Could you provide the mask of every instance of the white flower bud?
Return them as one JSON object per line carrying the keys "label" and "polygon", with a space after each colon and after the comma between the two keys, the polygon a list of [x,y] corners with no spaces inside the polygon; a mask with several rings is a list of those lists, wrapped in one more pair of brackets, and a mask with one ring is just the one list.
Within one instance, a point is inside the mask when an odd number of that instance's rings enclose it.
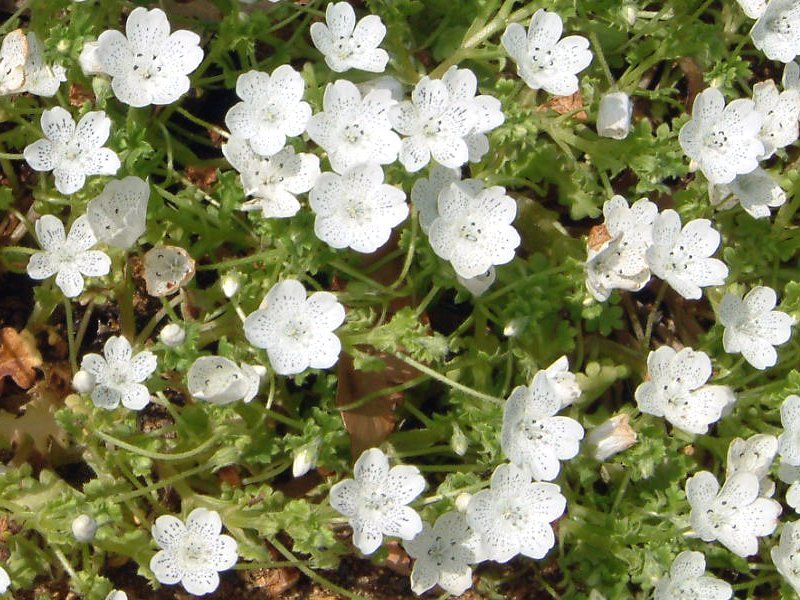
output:
{"label": "white flower bud", "polygon": [[72,382],[72,386],[75,391],[79,393],[89,393],[95,388],[95,379],[93,375],[88,372],[83,370],[79,370],[74,374]]}
{"label": "white flower bud", "polygon": [[465,492],[458,495],[455,501],[455,505],[458,511],[462,512],[466,511],[470,501],[473,495]]}
{"label": "white flower bud", "polygon": [[638,7],[634,4],[624,4],[620,9],[620,13],[622,17],[629,26],[633,26],[637,20],[638,12]]}
{"label": "white flower bud", "polygon": [[94,539],[98,526],[96,520],[90,516],[85,514],[81,514],[72,521],[71,528],[74,538],[79,542],[86,543],[90,542]]}
{"label": "white flower bud", "polygon": [[185,330],[176,323],[170,323],[161,330],[159,337],[161,342],[170,347],[176,347],[183,343],[185,339]]}
{"label": "white flower bud", "polygon": [[605,95],[601,98],[597,119],[597,132],[599,136],[617,139],[624,139],[628,135],[630,128],[632,113],[632,103],[629,96],[623,92],[613,92]]}
{"label": "white flower bud", "polygon": [[123,591],[117,590],[113,590],[106,596],[105,600],[128,600],[128,595]]}
{"label": "white flower bud", "polygon": [[93,75],[104,75],[106,74],[104,69],[98,58],[97,53],[99,45],[97,42],[87,42],[84,45],[79,57],[79,64],[84,74],[88,76]]}
{"label": "white flower bud", "polygon": [[593,456],[597,461],[604,461],[612,456],[629,448],[636,443],[637,433],[629,426],[629,414],[619,414],[609,419],[589,432],[586,443],[592,448]]}
{"label": "white flower bud", "polygon": [[295,450],[292,469],[293,477],[297,478],[306,474],[309,470],[315,466],[318,458],[321,438],[317,437],[311,442],[306,444]]}
{"label": "white flower bud", "polygon": [[468,448],[469,441],[458,425],[453,424],[453,434],[450,441],[450,445],[453,451],[459,456],[464,456]]}
{"label": "white flower bud", "polygon": [[237,273],[225,273],[220,280],[220,286],[226,298],[232,298],[239,291],[240,285],[240,275]]}

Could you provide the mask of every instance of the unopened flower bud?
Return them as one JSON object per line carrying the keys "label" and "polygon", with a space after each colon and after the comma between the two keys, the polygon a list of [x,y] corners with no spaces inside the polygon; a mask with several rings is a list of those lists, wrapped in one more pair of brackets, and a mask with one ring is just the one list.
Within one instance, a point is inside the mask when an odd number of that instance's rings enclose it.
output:
{"label": "unopened flower bud", "polygon": [[622,17],[629,26],[633,26],[637,20],[638,14],[638,9],[636,5],[625,3],[620,9],[620,13]]}
{"label": "unopened flower bud", "polygon": [[309,470],[315,466],[318,458],[321,438],[316,438],[315,440],[302,446],[295,451],[292,469],[293,477],[297,478],[306,474]]}
{"label": "unopened flower bud", "polygon": [[170,347],[176,347],[183,343],[185,339],[185,331],[182,327],[175,323],[170,323],[161,330],[159,337],[161,342]]}
{"label": "unopened flower bud", "polygon": [[455,501],[455,505],[458,511],[462,512],[466,511],[472,496],[471,494],[465,492],[458,495]]}
{"label": "unopened flower bud", "polygon": [[450,441],[451,449],[459,456],[464,456],[468,447],[468,439],[458,425],[454,424],[453,427],[453,434]]}
{"label": "unopened flower bud", "polygon": [[600,102],[597,120],[597,132],[599,136],[617,139],[624,139],[628,135],[630,128],[632,113],[632,103],[629,96],[623,92],[613,92],[603,96]]}
{"label": "unopened flower bud", "polygon": [[127,594],[123,591],[117,590],[113,590],[106,596],[105,600],[128,600]]}
{"label": "unopened flower bud", "polygon": [[95,388],[95,379],[93,375],[88,372],[83,370],[79,370],[74,374],[72,382],[72,386],[75,391],[79,393],[89,393]]}
{"label": "unopened flower bud", "polygon": [[99,60],[98,55],[99,42],[86,42],[84,45],[79,57],[79,64],[84,74],[88,76],[105,74],[105,70]]}
{"label": "unopened flower bud", "polygon": [[94,539],[98,526],[96,520],[90,516],[85,514],[81,514],[72,521],[71,528],[74,538],[79,542],[86,543],[90,542]]}
{"label": "unopened flower bud", "polygon": [[231,298],[236,295],[240,287],[240,275],[237,273],[225,273],[220,280],[220,286],[226,298]]}
{"label": "unopened flower bud", "polygon": [[612,417],[590,431],[587,437],[587,443],[592,449],[593,457],[599,461],[604,461],[612,456],[629,448],[635,444],[637,439],[637,433],[629,426],[629,415],[623,413]]}

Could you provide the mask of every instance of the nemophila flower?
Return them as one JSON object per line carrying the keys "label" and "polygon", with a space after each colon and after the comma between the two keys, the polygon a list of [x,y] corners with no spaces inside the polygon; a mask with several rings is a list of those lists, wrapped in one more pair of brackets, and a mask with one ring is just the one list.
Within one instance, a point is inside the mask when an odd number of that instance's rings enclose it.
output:
{"label": "nemophila flower", "polygon": [[324,173],[319,177],[309,196],[309,204],[315,214],[314,231],[318,238],[334,248],[349,248],[364,253],[372,253],[388,241],[392,228],[404,221],[408,215],[409,209],[405,201],[405,194],[401,189],[384,183],[384,175],[379,163],[369,162],[353,166],[342,174]]}
{"label": "nemophila flower", "polygon": [[750,34],[754,44],[761,51],[771,60],[777,60],[784,63],[790,63],[800,52],[800,10],[796,0],[770,0],[752,28]]}
{"label": "nemophila flower", "polygon": [[800,91],[791,89],[780,92],[772,79],[757,83],[753,86],[753,100],[757,111],[762,115],[763,121],[759,134],[759,138],[764,146],[764,153],[759,159],[766,159],[773,155],[776,149],[785,147],[798,139],[798,117],[800,117]]}
{"label": "nemophila flower", "polygon": [[496,270],[493,265],[486,273],[468,279],[457,275],[458,282],[463,286],[475,297],[479,297],[489,289],[496,279]]}
{"label": "nemophila flower", "polygon": [[301,477],[307,473],[316,466],[317,461],[319,457],[319,452],[322,441],[322,437],[318,436],[311,441],[294,450],[293,454],[292,475],[296,478]]}
{"label": "nemophila flower", "polygon": [[286,375],[301,373],[307,368],[324,369],[332,367],[336,362],[341,349],[341,342],[333,332],[344,322],[345,314],[344,307],[338,303],[335,296],[328,292],[315,292],[306,297],[306,290],[298,280],[286,279],[274,285],[267,294],[258,309],[246,317],[244,324],[244,333],[249,343],[258,348],[266,349],[270,363],[277,374]]}
{"label": "nemophila flower", "polygon": [[633,107],[631,100],[628,94],[619,91],[605,94],[601,99],[599,105],[596,123],[597,132],[599,136],[620,140],[626,138],[630,130]]}
{"label": "nemophila flower", "polygon": [[98,528],[97,521],[89,515],[85,514],[80,514],[71,522],[71,531],[76,541],[83,543],[91,542],[94,538]]}
{"label": "nemophila flower", "polygon": [[110,134],[111,121],[103,111],[93,111],[86,113],[76,125],[70,113],[60,106],[42,111],[41,126],[45,137],[25,147],[23,154],[25,159],[31,168],[37,171],[54,171],[56,189],[63,194],[71,194],[81,189],[87,176],[96,175],[114,175],[120,167],[120,160],[114,151],[103,147]]}
{"label": "nemophila flower", "polygon": [[[439,216],[438,207],[439,194],[451,184],[460,180],[460,173],[458,169],[450,168],[435,164],[430,169],[428,177],[421,177],[416,180],[411,191],[411,199],[418,212],[420,225],[423,231],[427,234],[433,221]],[[479,193],[483,186],[479,180],[467,179],[460,182],[474,194]]]}
{"label": "nemophila flower", "polygon": [[25,65],[28,53],[28,41],[22,29],[16,29],[5,36],[0,47],[0,95],[5,95],[22,92],[25,84]]}
{"label": "nemophila flower", "polygon": [[219,584],[218,572],[230,569],[236,564],[238,557],[236,540],[227,535],[221,535],[222,523],[218,513],[204,508],[197,508],[192,511],[186,519],[186,523],[171,515],[163,515],[157,518],[152,529],[152,534],[156,543],[161,549],[152,557],[149,566],[158,581],[163,584],[174,584],[181,583],[186,591],[197,596],[214,592]]}
{"label": "nemophila flower", "polygon": [[587,68],[592,60],[589,41],[581,36],[573,35],[560,39],[563,31],[563,24],[559,14],[540,9],[532,17],[527,32],[521,24],[515,23],[509,24],[501,38],[502,45],[517,65],[517,73],[531,89],[541,89],[558,96],[568,96],[578,91],[578,81],[577,74]]}
{"label": "nemophila flower", "polygon": [[674,210],[668,209],[659,214],[654,220],[652,235],[652,245],[646,249],[645,257],[652,273],[664,280],[679,294],[687,299],[699,299],[702,295],[702,287],[722,285],[728,274],[728,267],[721,261],[710,257],[718,247],[722,236],[711,225],[708,219],[694,219],[681,228],[680,216]]}
{"label": "nemophila flower", "polygon": [[472,278],[486,273],[491,266],[505,264],[512,260],[521,241],[519,234],[512,225],[517,213],[516,201],[506,194],[505,188],[498,186],[483,189],[472,183],[457,182],[451,184],[440,192],[437,205],[439,216],[431,223],[428,233],[431,247],[438,256],[451,262],[457,274],[465,278]]}
{"label": "nemophila flower", "polygon": [[85,286],[83,276],[99,277],[109,273],[112,261],[103,251],[90,250],[97,242],[87,217],[83,215],[74,221],[70,229],[69,234],[65,235],[64,225],[56,216],[44,215],[35,222],[36,236],[43,251],[32,255],[27,266],[27,273],[32,279],[41,280],[56,275],[55,283],[61,289],[65,296],[70,298],[79,295]]}
{"label": "nemophila flower", "polygon": [[793,521],[784,524],[781,534],[779,544],[773,547],[770,552],[771,557],[778,571],[792,587],[798,595],[800,592],[800,526],[797,521]]}
{"label": "nemophila flower", "polygon": [[717,540],[735,554],[742,557],[747,557],[758,552],[758,537],[769,535],[775,530],[782,507],[777,501],[759,496],[759,479],[754,473],[740,472],[727,479],[721,489],[714,475],[707,471],[701,471],[689,479],[686,484],[686,495],[691,508],[690,518],[691,526],[703,541],[709,542]]}
{"label": "nemophila flower", "polygon": [[411,540],[422,531],[423,525],[419,514],[407,505],[422,492],[427,483],[415,466],[399,465],[390,469],[387,456],[379,448],[372,448],[362,453],[354,467],[354,479],[346,479],[337,483],[331,488],[329,498],[331,506],[346,517],[353,530],[353,544],[365,555],[371,554],[380,547],[384,535],[400,537],[404,540]]}
{"label": "nemophila flower", "polygon": [[490,489],[485,489],[472,496],[467,507],[466,514],[468,523],[481,537],[485,559],[505,563],[518,554],[537,559],[543,558],[556,541],[550,523],[562,515],[566,507],[566,498],[561,494],[559,485],[542,482],[531,482],[530,476],[513,464],[502,464],[496,468],[492,476]]}
{"label": "nemophila flower", "polygon": [[560,469],[560,460],[567,460],[577,456],[579,449],[579,442],[584,436],[583,427],[576,420],[562,416],[554,416],[562,407],[562,397],[550,381],[545,371],[538,371],[529,386],[517,386],[512,392],[505,404],[501,434],[501,448],[509,460],[536,480],[552,480],[557,476]]}
{"label": "nemophila flower", "polygon": [[157,369],[157,358],[152,352],[143,351],[133,355],[131,345],[124,336],[109,337],[104,346],[103,356],[93,353],[84,355],[81,364],[81,370],[90,374],[94,379],[95,385],[91,393],[91,398],[96,407],[112,410],[121,404],[127,408],[133,410],[142,410],[150,401],[150,392],[144,383]]}
{"label": "nemophila flower", "polygon": [[755,103],[748,99],[737,99],[726,105],[722,94],[717,88],[708,88],[696,96],[692,110],[692,119],[683,126],[679,133],[679,143],[686,154],[692,161],[691,167],[697,166],[711,183],[718,184],[730,183],[736,175],[748,173],[757,168],[759,159],[764,153],[764,147],[759,137],[763,121],[763,115],[756,110]]}
{"label": "nemophila flower", "polygon": [[252,198],[241,205],[241,210],[248,211],[260,210],[265,218],[286,218],[295,215],[301,208],[296,196],[311,189],[320,175],[319,158],[309,153],[296,154],[293,146],[287,146],[268,158],[260,156],[254,152],[250,144],[242,138],[232,137],[222,147],[222,151],[227,160],[240,174],[245,193]]}
{"label": "nemophila flower", "polygon": [[569,405],[580,397],[581,393],[575,374],[569,371],[569,359],[564,355],[555,361],[543,371],[546,378],[552,387],[560,401],[562,409]]}
{"label": "nemophila flower", "polygon": [[760,490],[760,496],[769,497],[774,493],[775,483],[768,477],[770,468],[778,449],[778,439],[774,436],[766,434],[756,434],[745,440],[738,437],[731,441],[728,449],[726,465],[726,477],[729,478],[737,472],[749,472],[754,474],[759,478]]}
{"label": "nemophila flower", "polygon": [[386,34],[386,28],[378,15],[369,15],[356,22],[355,13],[351,5],[346,2],[329,3],[326,10],[326,23],[317,22],[311,25],[310,32],[313,43],[324,56],[326,64],[334,71],[339,73],[352,69],[379,73],[384,71],[390,58],[386,51],[378,47]]}
{"label": "nemophila flower", "polygon": [[460,595],[472,586],[472,571],[470,564],[478,563],[482,559],[481,538],[469,525],[464,514],[460,512],[449,512],[440,516],[432,527],[427,523],[423,523],[423,530],[411,540],[403,542],[404,548],[415,561],[411,575],[411,589],[419,595],[438,585],[451,595]]}
{"label": "nemophila flower", "polygon": [[301,75],[289,65],[281,65],[273,71],[272,75],[252,70],[238,76],[235,93],[243,100],[235,105],[225,115],[225,122],[233,137],[246,140],[257,154],[264,156],[272,156],[285,147],[287,137],[299,136],[304,132],[312,113],[310,105],[302,100],[305,89],[305,83]]}
{"label": "nemophila flower", "polygon": [[66,71],[62,65],[47,65],[44,61],[44,51],[41,43],[34,32],[28,32],[26,37],[27,45],[27,54],[24,66],[24,84],[20,91],[26,92],[45,97],[51,97],[56,94],[61,82],[66,81]]}
{"label": "nemophila flower", "polygon": [[191,279],[195,272],[195,262],[185,249],[175,246],[156,246],[149,250],[143,257],[144,275],[147,293],[152,296],[161,297],[175,293]]}
{"label": "nemophila flower", "polygon": [[592,451],[592,456],[597,460],[602,462],[634,445],[637,440],[637,432],[629,425],[629,415],[623,413],[610,418],[590,431],[586,438],[586,444]]}
{"label": "nemophila flower", "polygon": [[314,115],[308,124],[308,133],[311,139],[325,150],[334,170],[341,173],[358,164],[368,162],[375,162],[381,164],[390,164],[397,159],[401,144],[399,136],[392,130],[392,124],[389,119],[389,109],[395,102],[387,90],[377,89],[370,91],[363,97],[355,84],[345,80],[339,80],[326,86],[323,98],[323,111]]}
{"label": "nemophila flower", "polygon": [[692,551],[683,551],[676,557],[670,569],[670,573],[658,581],[655,588],[654,600],[727,600],[733,596],[733,590],[728,583],[712,576],[705,575],[706,562],[703,553]]}
{"label": "nemophila flower", "polygon": [[90,201],[87,207],[87,215],[92,229],[99,240],[117,248],[127,249],[133,246],[146,229],[146,217],[150,188],[147,182],[136,176],[128,176],[121,180],[109,182],[98,197]]}
{"label": "nemophila flower", "polygon": [[260,378],[258,372],[251,366],[245,363],[240,366],[225,357],[215,356],[203,356],[193,362],[187,374],[187,388],[192,397],[199,400],[203,400],[220,405],[228,404],[240,400],[246,403],[250,402],[258,393]]}
{"label": "nemophila flower", "polygon": [[640,410],[644,413],[664,418],[673,425],[689,433],[702,434],[707,432],[709,425],[720,419],[724,410],[735,402],[735,397],[730,387],[717,385],[705,385],[712,373],[711,359],[704,352],[686,348],[678,352],[667,346],[663,346],[649,353],[647,361],[649,379],[638,386],[635,392],[635,399]]}
{"label": "nemophila flower", "polygon": [[782,206],[786,201],[786,194],[777,181],[767,172],[760,167],[747,174],[739,175],[730,183],[719,185],[709,184],[709,198],[712,205],[724,209],[731,208],[738,202],[746,212],[755,218],[768,218],[771,213],[770,208]]}
{"label": "nemophila flower", "polygon": [[123,591],[117,590],[113,590],[106,596],[105,600],[128,600],[128,595]]}
{"label": "nemophila flower", "polygon": [[756,286],[742,299],[731,293],[727,293],[723,298],[718,308],[718,319],[724,327],[723,340],[724,350],[729,353],[740,353],[754,367],[762,370],[775,365],[777,361],[777,353],[774,347],[790,340],[793,319],[790,315],[774,309],[777,303],[777,293],[771,288],[763,286]]}
{"label": "nemophila flower", "polygon": [[166,14],[158,8],[149,10],[138,6],[128,16],[125,35],[115,30],[104,31],[98,38],[96,57],[106,74],[111,75],[111,86],[116,97],[122,102],[134,107],[143,107],[151,104],[160,105],[170,104],[189,91],[190,83],[187,75],[196,69],[203,60],[203,50],[199,47],[200,39],[197,34],[186,30],[178,30],[170,34],[170,26]]}
{"label": "nemophila flower", "polygon": [[795,467],[800,467],[800,396],[794,395],[790,395],[783,402],[780,409],[781,417],[781,421],[785,431],[778,437],[778,452],[784,462],[789,465]]}

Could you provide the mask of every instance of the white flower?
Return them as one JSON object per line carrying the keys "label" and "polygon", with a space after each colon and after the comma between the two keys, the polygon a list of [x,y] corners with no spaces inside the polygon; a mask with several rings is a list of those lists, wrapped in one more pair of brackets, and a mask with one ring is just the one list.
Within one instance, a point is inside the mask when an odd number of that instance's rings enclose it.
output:
{"label": "white flower", "polygon": [[81,189],[88,175],[114,175],[120,167],[120,160],[114,151],[103,147],[110,134],[111,121],[103,111],[94,111],[86,113],[76,125],[70,113],[60,106],[42,111],[41,126],[45,137],[25,147],[23,154],[25,159],[32,169],[39,171],[54,171],[56,189],[63,194],[71,194]]}
{"label": "white flower", "polygon": [[362,96],[366,96],[370,92],[374,90],[384,90],[388,91],[394,104],[402,101],[405,97],[405,86],[397,78],[387,75],[385,75],[357,84],[357,86]]}
{"label": "white flower", "polygon": [[784,63],[790,63],[800,52],[800,12],[797,0],[770,0],[763,12],[758,18],[750,33],[754,45],[760,50],[771,60],[777,60]]}
{"label": "white flower", "polygon": [[542,558],[555,543],[555,537],[550,523],[562,515],[566,507],[566,498],[561,494],[559,485],[542,482],[531,482],[529,475],[512,464],[502,464],[496,468],[492,476],[490,489],[480,491],[471,497],[466,514],[469,525],[481,536],[485,559],[505,563],[518,554],[537,559]]}
{"label": "white flower", "polygon": [[316,465],[319,455],[320,447],[322,443],[322,438],[318,436],[311,441],[296,449],[293,454],[292,473],[293,477],[297,478],[303,476]]}
{"label": "white flower", "polygon": [[335,72],[342,72],[353,69],[380,73],[384,71],[390,58],[386,51],[378,47],[386,34],[386,28],[378,15],[369,15],[356,22],[355,13],[351,5],[346,2],[329,3],[326,10],[326,24],[319,22],[311,25],[310,32],[312,40],[317,49],[324,54],[326,64]]}
{"label": "white flower", "polygon": [[724,350],[729,353],[740,353],[754,367],[762,370],[775,365],[777,361],[777,353],[774,347],[790,340],[793,318],[784,312],[773,310],[777,303],[776,293],[771,287],[757,286],[741,299],[732,293],[727,293],[720,303],[718,310],[718,319],[724,327],[723,340]]}
{"label": "white flower", "polygon": [[196,69],[203,60],[203,50],[199,47],[200,37],[191,31],[179,30],[170,34],[170,26],[166,14],[158,8],[148,10],[143,7],[136,7],[130,14],[126,23],[126,36],[115,30],[104,31],[99,37],[96,56],[106,74],[110,75],[112,90],[119,101],[134,107],[142,107],[152,104],[161,105],[170,104],[189,91],[190,83],[187,75]]}
{"label": "white flower", "polygon": [[220,535],[222,523],[218,512],[196,507],[188,516],[185,523],[172,515],[163,515],[157,518],[152,529],[152,535],[157,545],[162,549],[152,557],[149,566],[158,581],[163,584],[175,584],[180,582],[186,591],[194,595],[201,595],[215,591],[219,584],[218,571],[228,570],[235,565],[238,557],[236,540],[227,535]]}
{"label": "white flower", "polygon": [[79,56],[79,64],[84,75],[88,76],[101,75],[106,75],[104,68],[99,58],[98,54],[99,44],[95,40],[94,42],[85,42],[83,47]]}
{"label": "white flower", "polygon": [[562,398],[550,381],[545,371],[538,371],[529,386],[516,386],[505,405],[501,435],[501,446],[504,453],[513,464],[522,469],[535,480],[552,480],[557,476],[560,469],[560,460],[567,460],[577,456],[579,449],[579,442],[584,436],[583,427],[576,420],[562,416],[554,416],[562,407]]}
{"label": "white flower", "polygon": [[273,71],[272,75],[252,70],[242,74],[237,78],[236,93],[243,100],[230,108],[225,117],[225,122],[234,137],[247,140],[255,153],[264,156],[272,156],[285,147],[287,137],[299,136],[304,132],[312,113],[310,105],[302,100],[305,88],[305,83],[301,75],[289,65],[281,65]]}
{"label": "white flower", "polygon": [[722,285],[728,274],[728,267],[721,261],[710,257],[719,246],[721,237],[719,233],[711,227],[711,222],[706,219],[694,219],[681,228],[680,216],[671,208],[659,214],[653,222],[652,244],[647,250],[645,256],[652,273],[664,280],[679,294],[687,299],[699,299],[702,295],[702,287]]}
{"label": "white flower", "polygon": [[791,89],[780,92],[772,79],[762,82],[756,83],[753,88],[753,100],[755,104],[755,109],[762,115],[763,123],[758,137],[764,146],[764,154],[759,158],[763,160],[773,155],[776,149],[786,147],[798,139],[798,117],[800,117],[800,91]]}
{"label": "white flower", "polygon": [[111,590],[104,600],[128,600],[128,596],[124,591],[116,590]]}
{"label": "white flower", "polygon": [[728,184],[715,185],[708,183],[709,197],[712,205],[724,209],[733,207],[738,201],[746,212],[755,218],[767,218],[771,215],[770,208],[782,206],[786,201],[786,194],[777,181],[766,171],[759,167],[749,173],[737,176],[734,180]]}
{"label": "white flower", "polygon": [[73,377],[72,382],[72,386],[75,391],[79,393],[90,393],[94,388],[96,383],[94,377],[89,373],[82,370],[78,370]]}
{"label": "white flower", "polygon": [[89,250],[97,241],[86,216],[83,215],[74,221],[67,236],[60,220],[52,215],[44,215],[35,222],[36,237],[44,251],[32,255],[27,266],[27,273],[32,279],[41,280],[56,275],[55,281],[66,297],[74,297],[82,292],[84,285],[83,276],[99,277],[110,273],[111,259],[103,252],[96,250]]}
{"label": "white flower", "polygon": [[605,461],[612,456],[629,448],[637,442],[637,435],[635,431],[629,424],[629,415],[623,413],[610,418],[590,431],[586,438],[586,443],[592,450],[592,456],[599,461]]}
{"label": "white flower", "polygon": [[195,272],[195,261],[184,248],[174,246],[154,246],[143,256],[144,275],[147,293],[156,297],[166,296],[176,292],[191,279]]}
{"label": "white flower", "polygon": [[92,401],[98,408],[113,409],[121,403],[127,408],[133,410],[141,410],[150,402],[150,392],[144,383],[157,368],[157,358],[152,352],[142,351],[133,356],[131,345],[125,337],[109,337],[104,346],[104,357],[94,353],[86,354],[81,361],[81,369],[92,375],[95,380],[95,386],[91,394]]}
{"label": "white flower", "polygon": [[785,431],[778,437],[778,452],[784,463],[793,467],[800,467],[800,396],[794,395],[790,395],[783,402],[780,409],[781,417],[781,421]]}
{"label": "white flower", "polygon": [[222,151],[228,161],[240,174],[245,193],[253,198],[241,204],[241,210],[248,211],[260,210],[265,218],[286,218],[295,215],[301,208],[296,195],[307,192],[312,188],[320,174],[319,158],[309,153],[296,154],[293,146],[287,146],[272,156],[265,158],[256,154],[249,143],[242,138],[232,137],[222,147]]}
{"label": "white flower", "polygon": [[5,36],[0,47],[0,95],[5,95],[22,92],[25,84],[25,65],[28,54],[28,41],[22,29],[16,29]]}
{"label": "white flower", "polygon": [[686,482],[686,495],[691,506],[690,521],[692,527],[702,540],[708,542],[717,540],[735,554],[744,558],[758,552],[758,537],[770,535],[776,528],[782,508],[777,501],[759,496],[759,479],[754,473],[740,472],[727,479],[721,490],[715,476],[707,471],[700,471]]}
{"label": "white flower", "polygon": [[371,162],[357,165],[340,174],[324,172],[318,179],[309,196],[309,203],[315,214],[314,231],[318,238],[334,248],[349,248],[364,253],[372,253],[389,240],[392,228],[407,218],[409,210],[404,192],[398,188],[384,183],[384,174],[379,164]]}
{"label": "white flower", "polygon": [[423,529],[416,537],[403,543],[404,548],[415,561],[411,575],[411,589],[419,596],[437,584],[449,594],[460,595],[472,586],[472,570],[469,565],[480,561],[482,557],[480,536],[471,529],[464,514],[460,512],[449,512],[440,516],[432,527],[427,523],[423,523]]}
{"label": "white flower", "polygon": [[44,51],[41,43],[34,32],[27,32],[27,56],[24,66],[24,85],[20,91],[26,92],[45,97],[51,97],[56,94],[61,82],[66,81],[66,70],[60,65],[47,66],[44,62]]}
{"label": "white flower", "polygon": [[146,229],[146,215],[150,189],[147,182],[136,176],[129,176],[122,179],[109,182],[98,197],[90,201],[87,207],[87,215],[92,229],[99,240],[117,248],[127,249],[133,246]]}
{"label": "white flower", "polygon": [[371,162],[382,164],[390,164],[397,159],[401,144],[400,138],[392,129],[392,124],[389,119],[389,109],[395,102],[388,90],[376,89],[369,92],[363,97],[355,84],[345,80],[338,80],[326,86],[323,98],[323,111],[314,115],[308,124],[308,136],[327,152],[332,168],[341,173],[360,163]]}
{"label": "white flower", "polygon": [[227,358],[218,356],[203,356],[193,362],[187,374],[187,388],[192,397],[220,405],[228,404],[240,400],[246,403],[250,402],[257,394],[260,383],[260,378],[257,372],[248,364],[242,363],[241,367]]}
{"label": "white flower", "polygon": [[[438,207],[439,194],[452,183],[460,181],[460,173],[458,169],[444,167],[437,164],[431,167],[428,178],[422,177],[416,180],[411,191],[411,199],[419,214],[420,227],[427,234],[433,221],[439,216]],[[473,193],[478,193],[483,185],[477,180],[469,179],[462,181],[464,185],[470,186]]]}
{"label": "white flower", "polygon": [[770,552],[772,560],[778,571],[786,580],[790,584],[797,594],[800,594],[800,526],[798,526],[798,521],[792,521],[784,524],[781,534],[779,544],[773,547]]}
{"label": "white flower", "polygon": [[749,17],[753,19],[758,19],[765,11],[768,0],[737,0],[744,13]]}
{"label": "white flower", "polygon": [[489,289],[496,279],[496,271],[494,266],[492,265],[486,273],[467,279],[457,275],[457,281],[463,286],[475,297],[479,297]]}
{"label": "white flower", "polygon": [[506,195],[505,188],[498,186],[480,189],[474,184],[457,182],[451,184],[440,192],[437,206],[439,215],[431,224],[428,232],[431,247],[438,256],[451,262],[457,274],[464,278],[472,278],[486,273],[491,266],[505,264],[512,260],[521,241],[519,234],[512,225],[517,213],[517,206],[514,199]]}
{"label": "white flower", "polygon": [[756,434],[745,440],[738,437],[731,441],[728,449],[726,467],[726,477],[730,478],[735,473],[744,471],[753,473],[759,478],[760,490],[760,496],[771,497],[774,492],[775,484],[768,476],[770,468],[778,449],[778,439],[774,436],[766,434]]}
{"label": "white flower", "polygon": [[718,184],[730,183],[737,174],[744,174],[753,171],[758,165],[758,160],[764,153],[764,146],[758,137],[763,123],[763,116],[756,110],[754,101],[747,99],[737,99],[725,106],[725,100],[721,92],[715,88],[708,88],[695,97],[692,112],[692,119],[683,126],[679,133],[679,142],[686,155],[696,164],[711,183]]}
{"label": "white flower", "polygon": [[569,371],[569,359],[564,355],[555,361],[548,367],[544,371],[545,376],[551,385],[559,399],[563,408],[569,405],[580,397],[581,393],[575,374]]}
{"label": "white flower", "polygon": [[5,593],[11,585],[11,581],[9,575],[3,567],[0,567],[0,593]]}
{"label": "white flower", "polygon": [[724,410],[735,402],[735,397],[730,387],[717,385],[705,385],[712,373],[711,361],[707,354],[687,347],[678,352],[667,346],[662,346],[649,353],[647,361],[649,379],[638,386],[635,392],[635,396],[638,407],[644,413],[664,418],[673,425],[687,432],[698,434],[706,433],[710,424],[719,420]]}
{"label": "white flower", "polygon": [[344,479],[330,489],[330,505],[346,517],[353,530],[353,543],[365,555],[372,554],[381,545],[384,535],[396,536],[409,541],[424,529],[419,514],[407,505],[422,492],[427,483],[415,466],[399,465],[390,469],[387,456],[378,448],[372,448],[362,453],[354,467],[354,479]]}
{"label": "white flower", "polygon": [[328,292],[314,292],[306,298],[306,290],[298,280],[286,279],[274,285],[267,294],[258,310],[248,315],[244,323],[244,332],[249,343],[258,348],[266,349],[271,364],[276,373],[283,375],[297,374],[308,368],[327,369],[336,363],[342,344],[333,331],[343,323],[345,316],[344,307],[338,303],[335,296]]}
{"label": "white flower", "polygon": [[167,346],[170,347],[176,347],[182,344],[186,337],[186,332],[181,326],[176,323],[169,323],[163,327],[159,335],[159,340]]}
{"label": "white flower", "polygon": [[76,541],[83,543],[91,542],[94,538],[98,527],[96,520],[87,514],[82,514],[73,519],[71,526],[71,531]]}
{"label": "white flower", "polygon": [[623,139],[627,137],[630,130],[633,107],[630,97],[624,92],[614,92],[606,94],[600,99],[596,124],[598,136],[615,139]]}
{"label": "white flower", "polygon": [[517,23],[509,24],[501,39],[502,45],[517,65],[517,73],[531,89],[541,89],[558,96],[568,96],[578,91],[578,82],[577,73],[587,68],[592,60],[589,41],[581,36],[573,35],[561,39],[563,24],[559,14],[540,9],[532,16],[527,33],[522,25]]}
{"label": "white flower", "polygon": [[733,596],[733,590],[728,583],[712,576],[705,575],[706,562],[703,553],[690,551],[683,551],[675,559],[668,574],[658,581],[655,588],[654,600],[727,600]]}

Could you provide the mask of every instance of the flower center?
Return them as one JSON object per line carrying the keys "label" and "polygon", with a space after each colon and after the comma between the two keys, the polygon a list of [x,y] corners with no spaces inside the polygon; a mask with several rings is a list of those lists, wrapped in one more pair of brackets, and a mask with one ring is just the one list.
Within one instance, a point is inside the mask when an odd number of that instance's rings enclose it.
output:
{"label": "flower center", "polygon": [[785,15],[780,15],[768,22],[767,27],[770,31],[784,35],[788,35],[792,33],[793,25],[789,18]]}
{"label": "flower center", "polygon": [[368,219],[371,213],[371,207],[361,198],[354,197],[345,201],[345,212],[348,217],[353,220],[362,223]]}
{"label": "flower center", "polygon": [[202,568],[208,568],[209,556],[210,553],[204,541],[191,536],[185,539],[183,544],[178,551],[178,556],[180,561],[183,565],[185,570],[190,571]]}
{"label": "flower center", "polygon": [[537,70],[553,69],[555,65],[553,53],[551,49],[545,49],[535,45],[531,53],[531,60],[536,71]]}
{"label": "flower center", "polygon": [[459,228],[459,236],[464,239],[471,242],[477,242],[482,235],[482,229],[480,226],[477,218],[470,216],[465,219],[461,224]]}
{"label": "flower center", "polygon": [[515,528],[523,528],[526,523],[526,519],[521,507],[513,500],[509,500],[500,512],[501,518]]}
{"label": "flower center", "polygon": [[720,149],[726,146],[728,142],[728,137],[725,131],[719,130],[715,130],[706,135],[704,142],[706,146],[715,148]]}
{"label": "flower center", "polygon": [[301,342],[307,336],[309,329],[308,325],[303,318],[291,318],[287,322],[284,331],[285,336],[297,342]]}
{"label": "flower center", "polygon": [[160,74],[162,68],[161,64],[157,64],[157,55],[153,54],[145,54],[140,52],[135,54],[134,58],[133,71],[145,80],[149,80],[153,75]]}
{"label": "flower center", "polygon": [[365,130],[360,124],[356,123],[352,123],[347,125],[344,127],[343,136],[346,142],[352,144],[356,144],[364,138],[365,134]]}

